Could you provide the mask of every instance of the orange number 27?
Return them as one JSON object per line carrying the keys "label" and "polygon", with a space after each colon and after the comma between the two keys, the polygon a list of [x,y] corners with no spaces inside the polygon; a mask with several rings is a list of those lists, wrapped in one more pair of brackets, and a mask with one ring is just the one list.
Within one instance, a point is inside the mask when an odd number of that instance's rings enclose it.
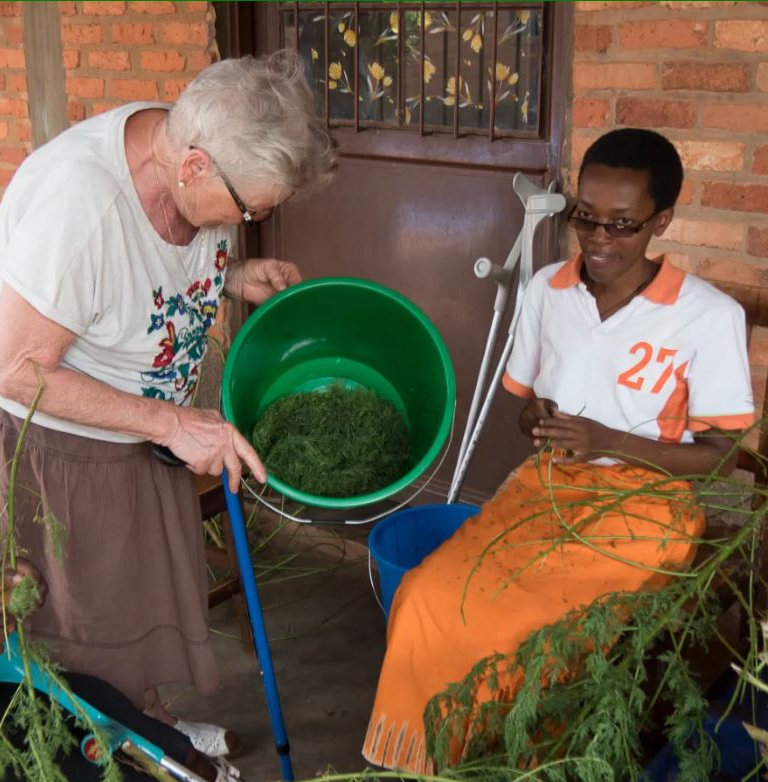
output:
{"label": "orange number 27", "polygon": [[[646,378],[640,374],[647,366],[653,357],[654,349],[649,343],[642,341],[632,346],[629,353],[633,355],[640,353],[640,358],[631,368],[621,373],[618,378],[618,383],[634,390],[641,390],[645,382]],[[670,378],[673,370],[673,359],[677,352],[677,349],[659,348],[656,357],[656,362],[663,364],[668,361],[651,389],[651,393],[658,394]]]}

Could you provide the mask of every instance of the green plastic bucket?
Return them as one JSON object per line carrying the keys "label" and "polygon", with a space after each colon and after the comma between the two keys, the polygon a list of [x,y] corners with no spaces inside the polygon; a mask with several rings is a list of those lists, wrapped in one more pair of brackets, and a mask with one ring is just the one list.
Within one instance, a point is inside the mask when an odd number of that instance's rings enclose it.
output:
{"label": "green plastic bucket", "polygon": [[396,406],[404,416],[412,437],[412,468],[397,481],[377,491],[353,497],[325,497],[304,493],[268,474],[268,485],[279,493],[298,502],[322,508],[353,508],[377,502],[402,490],[424,473],[439,454],[451,429],[455,404],[455,382],[451,359],[442,338],[427,316],[403,295],[374,282],[352,278],[328,278],[303,282],[275,295],[253,313],[238,332],[224,366],[222,398],[224,416],[249,438],[261,412],[275,400],[295,393],[319,390],[340,382],[350,387],[366,387]]}

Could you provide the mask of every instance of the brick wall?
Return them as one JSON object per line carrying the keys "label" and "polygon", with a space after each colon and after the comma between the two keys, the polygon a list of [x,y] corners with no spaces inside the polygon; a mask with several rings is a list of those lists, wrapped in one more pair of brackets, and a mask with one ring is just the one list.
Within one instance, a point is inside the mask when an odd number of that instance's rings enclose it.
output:
{"label": "brick wall", "polygon": [[676,264],[714,280],[732,280],[768,287],[768,3],[670,1],[666,2],[576,2],[575,7],[573,93],[569,187],[574,188],[573,172],[591,141],[609,128],[624,126],[650,127],[664,133],[677,145],[686,170],[686,180],[675,219],[662,241],[655,242],[654,249],[672,253]]}
{"label": "brick wall", "polygon": [[[131,100],[154,100],[173,101],[188,82],[217,56],[214,35],[212,6],[207,2],[156,2],[59,2],[69,118],[75,122]],[[0,194],[18,165],[31,150],[31,135],[27,99],[21,2],[0,2]]]}

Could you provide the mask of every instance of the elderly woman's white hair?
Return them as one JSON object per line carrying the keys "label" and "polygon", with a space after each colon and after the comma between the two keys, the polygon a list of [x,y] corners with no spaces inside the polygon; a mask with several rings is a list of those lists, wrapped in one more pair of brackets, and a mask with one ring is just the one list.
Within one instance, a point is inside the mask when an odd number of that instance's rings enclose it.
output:
{"label": "elderly woman's white hair", "polygon": [[313,95],[305,79],[300,57],[293,51],[281,50],[267,57],[257,59],[251,56],[214,63],[201,72],[184,91],[170,111],[168,121],[168,139],[175,148],[183,149],[193,145],[205,150],[227,176],[236,184],[265,178],[296,191],[327,183],[331,179],[335,162],[334,144],[322,120],[316,115]]}

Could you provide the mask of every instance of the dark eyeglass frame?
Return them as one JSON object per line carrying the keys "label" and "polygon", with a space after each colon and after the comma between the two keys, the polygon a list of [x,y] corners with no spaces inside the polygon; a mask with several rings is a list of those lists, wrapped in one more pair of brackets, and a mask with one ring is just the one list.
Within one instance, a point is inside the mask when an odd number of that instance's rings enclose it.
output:
{"label": "dark eyeglass frame", "polygon": [[190,149],[203,152],[207,155],[219,176],[223,182],[234,202],[241,213],[244,221],[249,227],[253,227],[260,221],[270,217],[274,209],[274,207],[258,211],[265,214],[258,221],[237,193],[229,179],[224,173],[219,165],[213,157],[205,150],[194,145],[190,145]]}
{"label": "dark eyeglass frame", "polygon": [[575,230],[587,233],[592,233],[599,227],[603,228],[610,237],[615,238],[627,238],[635,235],[645,228],[661,211],[656,211],[645,220],[638,224],[624,225],[613,222],[603,222],[573,216],[579,204],[575,204],[568,214],[567,221]]}

